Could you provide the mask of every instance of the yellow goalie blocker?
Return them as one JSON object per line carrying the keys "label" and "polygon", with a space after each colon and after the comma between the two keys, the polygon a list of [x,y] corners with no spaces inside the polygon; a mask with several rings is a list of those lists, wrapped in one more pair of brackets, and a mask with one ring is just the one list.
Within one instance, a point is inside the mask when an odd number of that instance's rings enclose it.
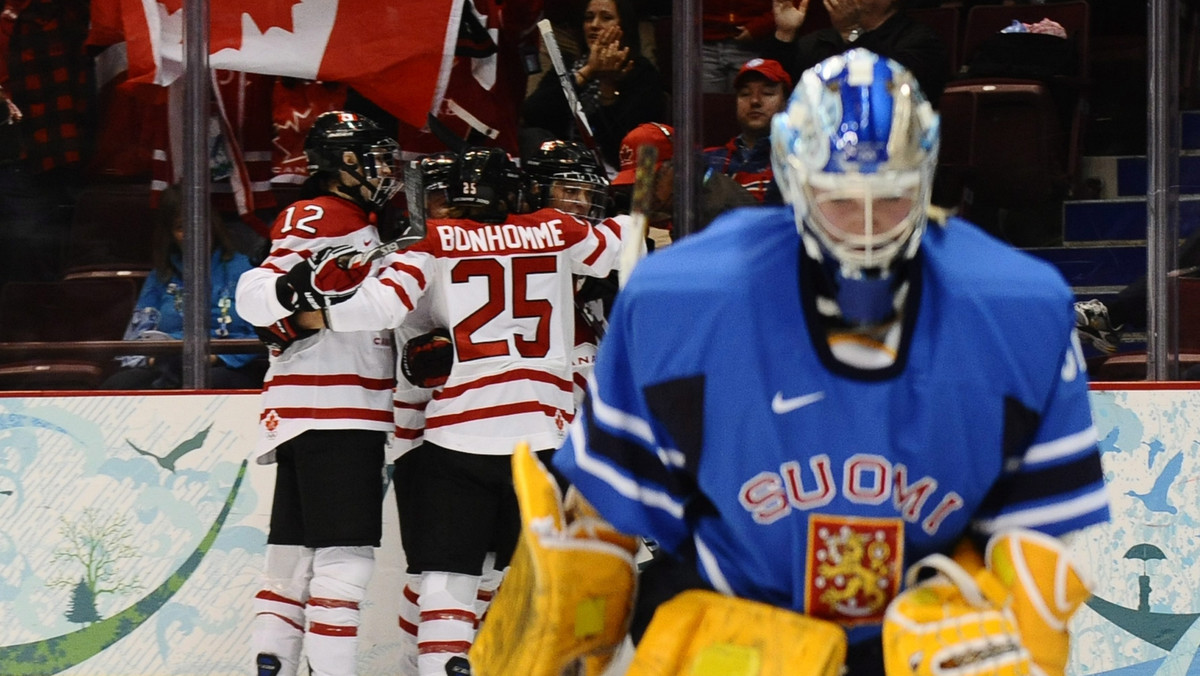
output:
{"label": "yellow goalie blocker", "polygon": [[[513,478],[522,516],[521,537],[510,569],[470,651],[471,672],[479,676],[558,676],[567,673],[595,676],[605,669],[626,637],[636,589],[635,539],[615,531],[574,491],[569,491],[565,508],[555,482],[524,444],[513,455]],[[806,676],[836,676],[845,662],[846,638],[840,626],[765,604],[697,590],[684,592],[658,608],[625,676],[790,676],[801,672]]]}
{"label": "yellow goalie blocker", "polygon": [[[1071,562],[1063,544],[1055,538],[1030,530],[1016,529],[992,536],[982,559],[969,547],[960,548],[953,559],[936,553],[911,566],[906,577],[907,589],[888,606],[883,629],[885,669],[888,676],[922,676],[951,673],[957,676],[972,676],[976,674],[1062,676],[1068,659],[1069,641],[1066,623],[1077,607],[1090,596],[1089,586]],[[917,583],[919,573],[932,568],[938,575]]]}

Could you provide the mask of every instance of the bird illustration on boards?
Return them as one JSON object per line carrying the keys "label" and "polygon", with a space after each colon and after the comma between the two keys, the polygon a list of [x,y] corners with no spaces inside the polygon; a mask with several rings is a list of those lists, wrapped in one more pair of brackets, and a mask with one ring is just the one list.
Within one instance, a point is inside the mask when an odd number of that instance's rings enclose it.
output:
{"label": "bird illustration on boards", "polygon": [[1161,512],[1171,514],[1177,514],[1177,508],[1168,501],[1168,490],[1172,483],[1181,471],[1183,457],[1183,453],[1177,453],[1165,465],[1149,491],[1143,494],[1131,490],[1127,491],[1126,495],[1137,498],[1144,504],[1147,509],[1153,512]]}
{"label": "bird illustration on boards", "polygon": [[165,455],[159,456],[139,447],[127,438],[127,443],[138,453],[152,458],[162,467],[173,473],[178,460],[188,453],[201,448],[212,426],[212,424],[192,437],[180,443]]}

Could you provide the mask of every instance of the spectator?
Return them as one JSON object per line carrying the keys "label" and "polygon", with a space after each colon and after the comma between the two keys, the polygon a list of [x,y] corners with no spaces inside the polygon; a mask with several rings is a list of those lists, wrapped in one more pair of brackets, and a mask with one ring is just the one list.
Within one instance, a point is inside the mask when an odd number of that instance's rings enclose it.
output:
{"label": "spectator", "polygon": [[770,151],[770,128],[772,116],[784,109],[792,84],[791,78],[778,61],[756,58],[745,63],[734,82],[736,96],[736,116],[741,132],[723,146],[705,149],[705,157],[709,168],[732,177],[763,204],[782,204],[782,198],[773,178]]}
{"label": "spectator", "polygon": [[[184,330],[183,301],[184,292],[182,247],[184,232],[181,189],[176,184],[164,191],[157,210],[153,240],[153,268],[144,283],[125,336],[125,340],[182,339]],[[245,255],[235,251],[220,215],[212,209],[210,222],[212,242],[209,335],[216,341],[227,338],[254,338],[254,328],[238,315],[234,300],[238,279],[253,266]],[[182,361],[178,358],[150,357],[122,357],[122,367],[101,385],[101,389],[176,389],[182,384]],[[208,386],[213,389],[261,389],[266,365],[265,360],[253,354],[214,354],[209,357]]]}
{"label": "spectator", "polygon": [[772,0],[703,0],[701,9],[702,33],[701,53],[703,70],[701,87],[703,92],[725,92],[737,87],[735,79],[744,63],[759,56],[762,41],[774,31],[774,20]]}
{"label": "spectator", "polygon": [[[1051,265],[998,242],[962,220],[930,224],[926,215],[939,142],[937,119],[911,73],[895,62],[856,48],[805,73],[772,129],[778,181],[789,206],[736,211],[693,238],[643,260],[620,293],[585,402],[554,464],[616,530],[653,538],[662,553],[640,575],[636,592],[652,602],[693,586],[717,589],[707,608],[737,607],[730,597],[747,598],[805,614],[812,624],[831,623],[848,638],[846,675],[883,674],[881,624],[911,565],[931,553],[945,553],[1015,533],[1062,553],[1054,539],[1107,520],[1109,511],[1082,357],[1070,328],[1070,289]],[[1009,559],[1060,600],[1070,559],[1060,556],[1061,565],[1030,565],[1026,558]],[[1066,621],[1073,606],[1054,612],[1055,636],[1030,636],[1067,663]],[[508,596],[503,588],[492,618],[501,628]],[[700,625],[695,616],[669,618],[675,627]],[[959,665],[987,670],[991,662]]]}
{"label": "spectator", "polygon": [[[1148,298],[1148,281],[1145,274],[1124,287],[1107,303],[1097,299],[1075,302],[1076,329],[1082,339],[1090,343],[1098,350],[1106,354],[1111,354],[1119,351],[1122,333],[1134,327],[1145,327],[1147,322]],[[1191,233],[1181,244],[1177,254],[1178,270],[1171,275],[1194,276],[1200,271],[1200,229]]]}
{"label": "spectator", "polygon": [[308,198],[295,202],[278,215],[271,229],[271,251],[263,263],[240,277],[237,292],[238,311],[253,324],[273,335],[270,364],[263,392],[256,457],[258,464],[277,464],[262,588],[255,597],[252,642],[259,674],[296,675],[302,646],[313,674],[355,674],[360,603],[364,600],[382,530],[383,477],[387,434],[393,430],[394,359],[390,331],[339,332],[298,330],[292,322],[296,312],[324,309],[328,294],[347,294],[371,267],[337,265],[338,256],[380,244],[373,220],[398,190],[398,146],[376,123],[355,113],[336,111],[320,115],[308,133],[305,150],[309,163]]}
{"label": "spectator", "polygon": [[[624,135],[641,123],[663,119],[666,111],[666,94],[659,71],[641,54],[636,12],[630,0],[589,0],[585,11],[583,27],[587,49],[569,68],[569,77],[606,163],[615,167],[619,162],[618,148]],[[545,74],[522,106],[525,127],[543,129],[558,139],[579,139],[575,121],[569,108],[559,79],[552,71]]]}
{"label": "spectator", "polygon": [[934,29],[913,19],[903,11],[903,0],[822,0],[829,14],[832,25],[797,37],[806,17],[808,5],[814,0],[800,0],[798,7],[790,0],[773,0],[776,26],[775,33],[764,48],[764,56],[781,62],[794,80],[805,70],[827,58],[854,48],[864,48],[899,62],[914,74],[931,104],[936,107],[947,82],[950,66],[948,49]]}
{"label": "spectator", "polygon": [[465,218],[429,221],[427,238],[410,249],[388,257],[380,276],[369,278],[350,300],[329,307],[324,318],[333,331],[404,327],[416,309],[428,301],[434,326],[448,327],[455,354],[444,387],[425,407],[424,445],[405,454],[404,470],[413,474],[401,503],[402,538],[410,575],[419,577],[418,672],[423,676],[446,674],[448,661],[464,657],[475,635],[475,605],[488,551],[495,552],[494,567],[498,570],[508,566],[520,527],[511,478],[510,457],[517,441],[526,439],[546,457],[560,443],[574,411],[571,357],[574,333],[573,275],[606,275],[615,264],[620,247],[618,230],[606,222],[595,226],[557,210],[543,209],[527,214],[510,213],[520,191],[520,175],[502,150],[494,148],[472,148],[461,154],[458,180],[450,182],[451,201],[465,209]]}
{"label": "spectator", "polygon": [[[613,190],[619,197],[620,204],[629,205],[636,172],[636,157],[638,148],[644,144],[656,147],[658,155],[647,215],[651,238],[659,246],[670,242],[663,234],[673,238],[674,194],[675,174],[673,160],[673,144],[674,130],[671,126],[659,123],[641,124],[622,139],[620,154],[620,170],[612,181]],[[723,212],[739,206],[753,206],[760,203],[744,187],[728,176],[710,168],[701,175],[700,210],[697,216],[696,231],[702,229]]]}
{"label": "spectator", "polygon": [[92,82],[93,63],[83,47],[88,28],[88,2],[84,0],[28,0],[6,3],[0,15],[0,225],[0,285],[7,281],[54,281],[63,273],[62,251],[68,236],[72,209],[83,182],[83,172],[90,148],[94,98]]}

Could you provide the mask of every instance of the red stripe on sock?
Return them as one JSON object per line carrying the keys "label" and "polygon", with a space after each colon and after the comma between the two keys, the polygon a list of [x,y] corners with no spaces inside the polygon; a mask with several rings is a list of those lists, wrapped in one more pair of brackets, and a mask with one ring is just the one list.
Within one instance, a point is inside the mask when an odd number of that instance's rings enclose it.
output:
{"label": "red stripe on sock", "polygon": [[347,600],[313,597],[308,600],[308,605],[326,608],[347,608],[355,610],[359,610],[359,603]]}
{"label": "red stripe on sock", "polygon": [[429,611],[421,611],[420,616],[420,622],[443,620],[464,622],[474,624],[477,619],[473,611],[469,610],[451,609],[437,609]]}
{"label": "red stripe on sock", "polygon": [[326,636],[339,637],[350,637],[357,636],[358,628],[354,626],[333,625],[316,622],[309,622],[308,633]]}
{"label": "red stripe on sock", "polygon": [[407,621],[401,617],[398,623],[400,628],[406,633],[416,637],[418,628],[417,625]]}
{"label": "red stripe on sock", "polygon": [[467,641],[429,641],[419,643],[418,650],[420,654],[449,653],[466,655],[471,647],[471,642]]}
{"label": "red stripe on sock", "polygon": [[405,585],[403,590],[403,594],[406,600],[407,600],[415,605],[419,602],[419,596],[409,585]]}
{"label": "red stripe on sock", "polygon": [[304,603],[300,601],[283,596],[268,590],[260,590],[255,596],[256,599],[275,602],[283,603],[302,607]]}

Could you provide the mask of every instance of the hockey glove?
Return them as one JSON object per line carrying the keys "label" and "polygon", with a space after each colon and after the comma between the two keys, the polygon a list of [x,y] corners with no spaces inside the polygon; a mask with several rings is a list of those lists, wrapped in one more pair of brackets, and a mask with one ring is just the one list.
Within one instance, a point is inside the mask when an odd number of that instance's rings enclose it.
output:
{"label": "hockey glove", "polygon": [[444,385],[450,373],[454,358],[453,351],[454,347],[448,331],[444,329],[438,329],[413,338],[406,342],[401,353],[401,370],[408,381],[417,387],[432,388]]}
{"label": "hockey glove", "polygon": [[286,308],[293,310],[319,310],[346,299],[354,293],[371,272],[370,262],[355,264],[351,262],[358,250],[346,245],[324,248],[309,258],[298,263],[276,282],[277,299]]}
{"label": "hockey glove", "polygon": [[[1091,595],[1062,544],[1054,538],[1034,531],[1016,529],[992,536],[983,560],[972,550],[960,549],[953,559],[937,553],[914,564],[907,573],[906,589],[887,608],[883,629],[885,670],[891,676],[929,676],[953,671],[964,676],[976,674],[1038,674],[1062,676],[1068,659],[1067,619]],[[931,569],[940,574],[913,585],[922,569]]]}
{"label": "hockey glove", "polygon": [[317,333],[318,329],[307,329],[300,326],[292,315],[279,320],[268,326],[262,327],[254,327],[259,338],[273,355],[277,356],[282,353],[292,344]]}

